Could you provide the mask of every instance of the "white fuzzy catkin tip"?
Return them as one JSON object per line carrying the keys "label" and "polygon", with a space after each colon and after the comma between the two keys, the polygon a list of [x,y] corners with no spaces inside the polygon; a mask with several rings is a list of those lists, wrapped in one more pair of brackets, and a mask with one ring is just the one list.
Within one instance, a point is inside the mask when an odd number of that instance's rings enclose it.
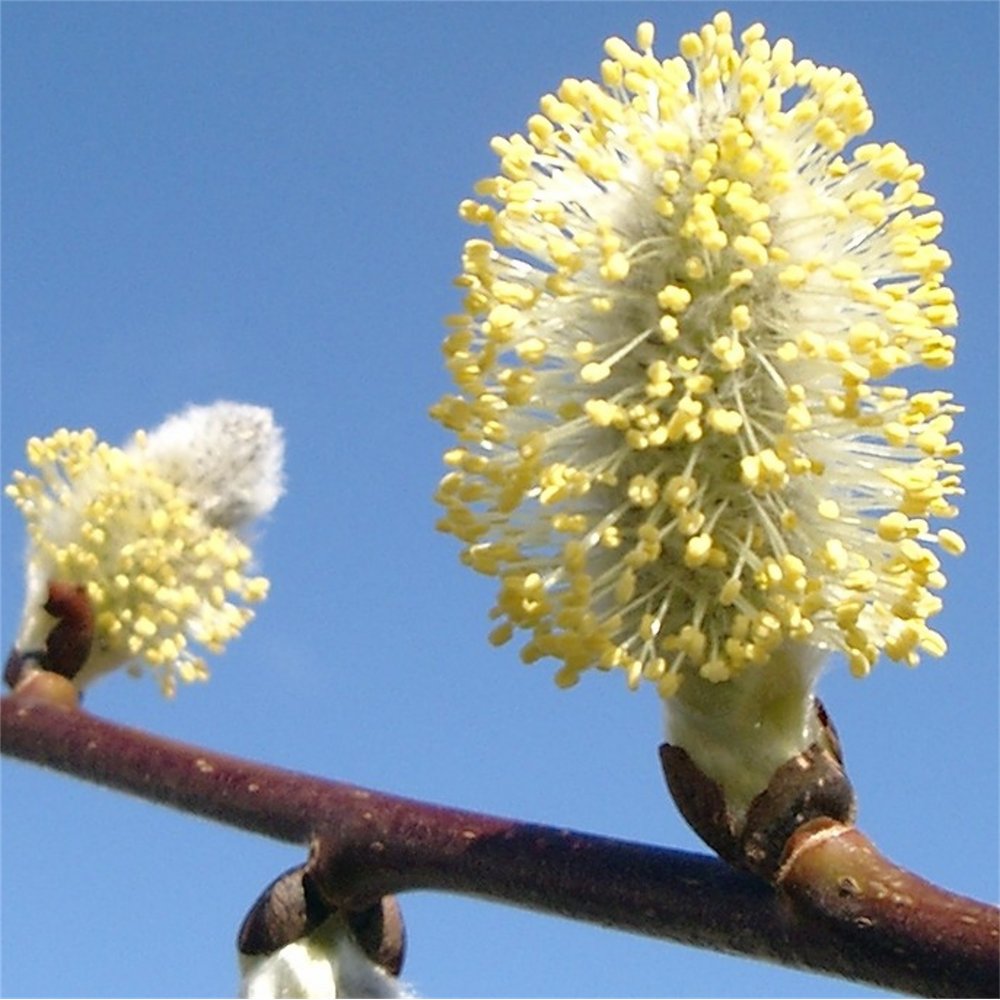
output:
{"label": "white fuzzy catkin tip", "polygon": [[241,976],[240,996],[249,1000],[271,1000],[275,998],[302,998],[309,1000],[344,997],[361,998],[402,998],[415,996],[406,985],[373,963],[355,942],[339,917],[331,917],[310,935],[285,946],[270,955],[239,956]]}
{"label": "white fuzzy catkin tip", "polygon": [[208,405],[192,406],[170,417],[150,433],[137,435],[130,448],[143,447],[146,460],[157,466],[162,476],[187,491],[209,524],[235,530],[270,512],[283,492],[283,436],[269,409],[259,406],[223,401]]}

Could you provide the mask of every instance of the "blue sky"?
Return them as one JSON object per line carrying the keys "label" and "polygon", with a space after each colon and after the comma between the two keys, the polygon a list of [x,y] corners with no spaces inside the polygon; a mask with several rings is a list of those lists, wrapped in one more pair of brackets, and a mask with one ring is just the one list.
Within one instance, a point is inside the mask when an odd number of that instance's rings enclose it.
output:
{"label": "blue sky", "polygon": [[[517,130],[562,77],[595,75],[606,35],[630,37],[638,20],[656,21],[660,55],[715,13],[716,5],[682,4],[6,4],[3,8],[3,479],[21,464],[24,439],[62,427],[92,426],[114,442],[188,404],[228,397],[272,406],[288,437],[288,492],[268,524],[258,554],[274,590],[245,636],[213,663],[213,680],[164,702],[153,682],[110,677],[87,696],[91,711],[179,739],[414,797],[673,847],[701,850],[665,794],[657,762],[661,710],[652,690],[630,695],[617,677],[591,676],[570,693],[556,690],[546,664],[522,667],[513,646],[495,650],[485,640],[494,585],[459,566],[455,541],[436,533],[433,494],[447,437],[425,414],[448,384],[439,349],[443,316],[458,307],[452,281],[467,232],[455,207],[493,167],[489,137]],[[952,647],[947,657],[912,670],[884,662],[862,683],[833,661],[820,689],[843,739],[865,829],[888,855],[948,888],[997,899],[997,6],[991,3],[736,3],[738,29],[757,19],[794,40],[798,54],[857,73],[876,113],[874,139],[898,141],[927,168],[925,187],[939,198],[962,318],[957,365],[938,378],[968,407],[960,426],[968,467],[960,524],[970,550],[952,565],[945,610],[936,621]],[[9,996],[227,996],[236,988],[233,938],[258,891],[304,852],[4,760],[2,993]],[[406,973],[426,996],[877,996],[867,988],[455,897],[422,893],[402,898],[411,943]],[[3,638],[10,643],[20,613],[22,524],[8,501],[3,502]]]}

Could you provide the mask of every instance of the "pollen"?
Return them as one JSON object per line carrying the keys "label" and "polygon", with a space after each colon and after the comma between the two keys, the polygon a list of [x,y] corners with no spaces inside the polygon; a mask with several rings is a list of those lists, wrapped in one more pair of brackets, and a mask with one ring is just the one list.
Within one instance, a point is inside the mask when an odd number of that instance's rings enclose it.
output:
{"label": "pollen", "polygon": [[560,686],[570,686],[588,670],[621,670],[630,688],[647,681],[671,698],[691,675],[721,685],[762,666],[787,639],[842,653],[856,675],[868,674],[881,653],[910,665],[946,647],[927,622],[940,608],[944,576],[936,552],[959,556],[966,545],[957,533],[936,524],[957,514],[961,446],[951,437],[958,406],[946,391],[909,392],[899,376],[916,365],[939,371],[952,363],[957,312],[944,276],[951,260],[936,244],[944,220],[920,185],[924,171],[895,143],[861,142],[874,118],[856,77],[797,58],[789,39],[768,40],[761,24],[736,35],[725,13],[680,39],[678,57],[656,56],[652,24],[640,24],[633,45],[618,37],[607,40],[599,81],[565,80],[528,120],[526,132],[493,140],[500,167],[459,210],[481,232],[465,244],[460,277],[461,314],[452,320],[443,352],[456,389],[432,407],[432,415],[458,437],[437,495],[445,511],[439,526],[464,544],[463,561],[499,580],[493,642],[525,636],[524,660],[554,659]]}

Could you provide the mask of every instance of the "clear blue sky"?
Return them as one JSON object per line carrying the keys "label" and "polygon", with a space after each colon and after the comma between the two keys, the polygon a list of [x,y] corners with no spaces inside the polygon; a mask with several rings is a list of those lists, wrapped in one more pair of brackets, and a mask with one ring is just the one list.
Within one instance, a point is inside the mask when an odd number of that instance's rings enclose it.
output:
{"label": "clear blue sky", "polygon": [[[91,711],[186,741],[412,796],[683,849],[701,849],[665,794],[655,752],[663,730],[654,692],[628,693],[617,677],[591,676],[570,693],[556,690],[547,665],[521,666],[514,648],[486,644],[493,584],[459,566],[455,541],[435,532],[434,490],[447,437],[425,414],[448,385],[439,347],[465,230],[455,206],[493,166],[489,137],[516,130],[562,77],[596,74],[605,37],[654,19],[663,56],[718,9],[707,4],[53,4],[3,5],[3,479],[22,464],[23,440],[61,426],[92,426],[113,442],[187,404],[229,397],[272,406],[288,435],[288,492],[269,523],[258,554],[274,590],[249,631],[213,664],[213,680],[164,702],[154,682],[112,676],[88,695]],[[876,113],[875,139],[897,141],[927,167],[926,187],[939,198],[962,318],[957,365],[939,378],[968,407],[959,427],[968,462],[961,528],[970,550],[951,567],[945,612],[935,621],[952,646],[948,657],[910,670],[885,661],[862,683],[833,661],[820,690],[840,730],[861,806],[861,824],[890,856],[956,891],[997,899],[997,6],[991,3],[736,3],[737,27],[763,19],[771,37],[791,36],[800,55],[856,72]],[[3,994],[10,996],[227,996],[235,991],[234,933],[258,891],[303,852],[6,760],[3,766]],[[866,988],[464,899],[422,893],[402,898],[411,941],[406,973],[426,996],[873,996]],[[3,640],[11,642],[20,610],[22,523],[8,501],[3,502]]]}

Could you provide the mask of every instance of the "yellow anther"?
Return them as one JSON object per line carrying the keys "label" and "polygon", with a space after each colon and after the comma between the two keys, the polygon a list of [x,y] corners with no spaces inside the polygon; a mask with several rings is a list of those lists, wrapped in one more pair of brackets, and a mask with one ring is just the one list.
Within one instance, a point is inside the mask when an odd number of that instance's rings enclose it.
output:
{"label": "yellow anther", "polygon": [[684,559],[685,565],[692,569],[705,565],[708,561],[712,546],[712,539],[709,534],[703,533],[690,538],[686,545]]}
{"label": "yellow anther", "polygon": [[665,315],[660,318],[658,326],[662,338],[665,343],[670,343],[678,339],[679,333],[679,328],[677,320],[673,315]]}
{"label": "yellow anther", "polygon": [[581,370],[580,376],[583,381],[589,384],[594,384],[606,380],[611,374],[611,369],[607,364],[601,363],[591,362],[584,365]]}
{"label": "yellow anther", "polygon": [[624,281],[629,273],[630,267],[628,259],[623,253],[619,252],[612,253],[601,267],[601,275],[610,281],[617,282]]}
{"label": "yellow anther", "polygon": [[821,517],[830,520],[838,520],[841,514],[839,504],[835,501],[831,499],[823,499],[817,506],[817,510]]}
{"label": "yellow anther", "polygon": [[661,289],[657,296],[657,301],[660,307],[674,314],[682,312],[691,303],[691,293],[687,289],[674,285],[668,285]]}
{"label": "yellow anther", "polygon": [[707,419],[710,426],[716,431],[723,434],[732,435],[737,434],[743,425],[743,417],[738,411],[719,408],[711,408],[708,413]]}
{"label": "yellow anther", "polygon": [[938,541],[942,548],[951,555],[960,555],[965,552],[966,546],[965,541],[958,533],[948,529],[942,529],[937,532]]}
{"label": "yellow anther", "polygon": [[748,263],[759,268],[767,264],[768,258],[766,247],[759,241],[751,236],[740,235],[733,240],[733,248],[740,257]]}
{"label": "yellow anther", "polygon": [[838,539],[828,539],[824,544],[820,552],[820,557],[831,571],[839,573],[846,569],[849,562],[847,552],[842,542]]}
{"label": "yellow anther", "polygon": [[655,505],[659,497],[659,486],[654,478],[643,475],[635,475],[630,481],[628,487],[628,497],[633,505],[640,508],[647,509]]}
{"label": "yellow anther", "polygon": [[752,319],[749,307],[744,304],[734,306],[730,313],[730,322],[734,330],[741,332],[746,332],[752,327]]}
{"label": "yellow anther", "polygon": [[724,370],[729,371],[735,371],[742,366],[746,358],[746,351],[741,342],[728,335],[724,334],[713,341],[711,345],[711,351],[721,363]]}
{"label": "yellow anther", "polygon": [[682,36],[679,43],[679,49],[681,54],[684,58],[692,61],[697,59],[702,55],[704,48],[701,38],[698,34],[692,32]]}
{"label": "yellow anther", "polygon": [[742,586],[741,581],[737,578],[730,578],[723,586],[719,594],[719,602],[724,606],[729,606],[733,605],[739,596],[742,590]]}
{"label": "yellow anther", "polygon": [[548,344],[539,337],[529,337],[522,341],[516,346],[515,350],[521,361],[530,364],[536,364],[545,358]]}

